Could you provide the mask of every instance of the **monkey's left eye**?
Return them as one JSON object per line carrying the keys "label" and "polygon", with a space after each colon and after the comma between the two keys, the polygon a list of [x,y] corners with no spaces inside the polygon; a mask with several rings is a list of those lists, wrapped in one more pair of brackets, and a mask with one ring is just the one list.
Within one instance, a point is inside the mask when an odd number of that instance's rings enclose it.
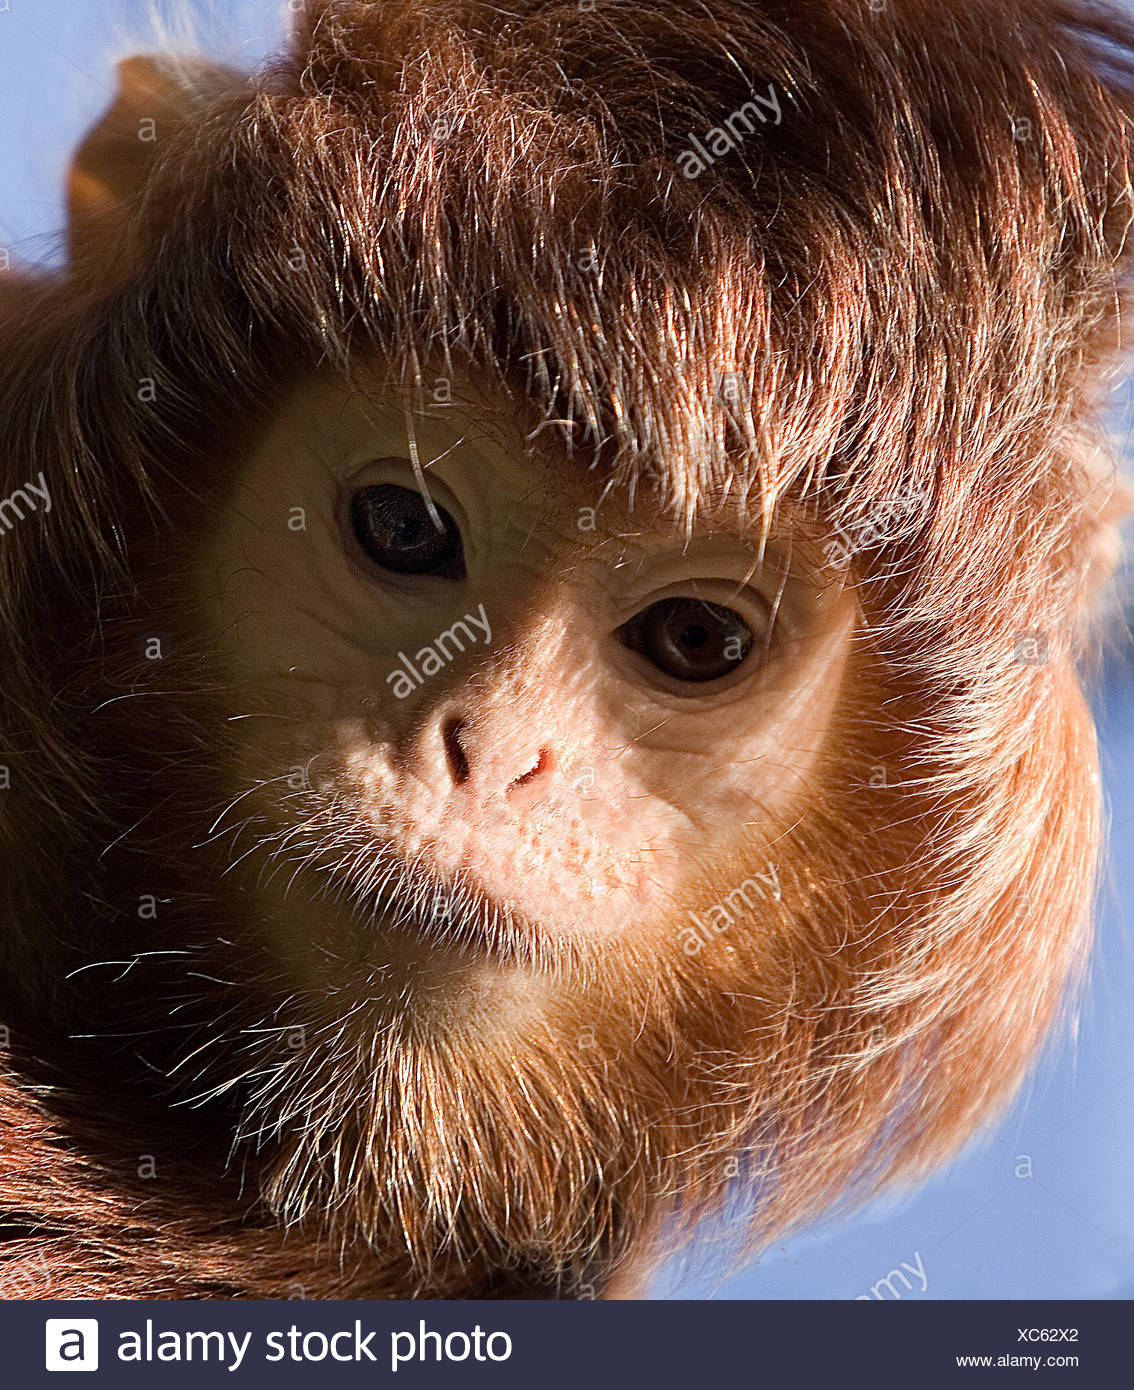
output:
{"label": "monkey's left eye", "polygon": [[752,630],[738,612],[721,605],[689,597],[674,597],[655,601],[618,629],[615,635],[628,648],[641,654],[663,673],[678,681],[699,683],[719,679],[737,669],[746,658],[754,642]]}
{"label": "monkey's left eye", "polygon": [[440,506],[436,508],[439,526],[422,495],[416,490],[388,483],[363,487],[353,495],[350,508],[351,523],[356,539],[369,557],[383,568],[397,573],[416,575],[430,574],[453,579],[463,579],[466,573],[460,530],[450,514]]}

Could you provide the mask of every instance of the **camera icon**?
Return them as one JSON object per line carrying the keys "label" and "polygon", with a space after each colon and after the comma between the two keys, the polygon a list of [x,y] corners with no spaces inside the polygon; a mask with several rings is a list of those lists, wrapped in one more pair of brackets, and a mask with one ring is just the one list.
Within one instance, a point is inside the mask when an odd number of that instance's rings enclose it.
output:
{"label": "camera icon", "polygon": [[97,1319],[46,1319],[45,1369],[49,1371],[97,1371],[99,1327]]}

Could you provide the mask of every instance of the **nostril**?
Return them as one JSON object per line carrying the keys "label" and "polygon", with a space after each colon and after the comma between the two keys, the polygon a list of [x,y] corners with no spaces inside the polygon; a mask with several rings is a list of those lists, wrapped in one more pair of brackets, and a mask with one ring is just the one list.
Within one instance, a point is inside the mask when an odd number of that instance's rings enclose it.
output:
{"label": "nostril", "polygon": [[529,782],[542,772],[550,770],[552,761],[550,753],[546,748],[541,750],[536,764],[527,772],[514,780],[508,790],[511,791],[523,786]]}
{"label": "nostril", "polygon": [[470,770],[467,756],[461,742],[461,736],[466,726],[465,719],[451,719],[444,725],[442,737],[447,760],[454,782],[459,786],[469,779]]}

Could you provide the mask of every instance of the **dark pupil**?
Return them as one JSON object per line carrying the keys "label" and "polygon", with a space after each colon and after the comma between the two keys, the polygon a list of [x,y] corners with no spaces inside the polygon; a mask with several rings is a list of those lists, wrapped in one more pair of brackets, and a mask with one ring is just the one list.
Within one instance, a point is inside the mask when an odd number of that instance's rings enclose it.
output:
{"label": "dark pupil", "polygon": [[351,521],[356,538],[369,557],[385,569],[404,574],[435,574],[451,578],[462,578],[465,574],[460,533],[451,516],[442,508],[436,508],[441,524],[439,529],[421,493],[395,484],[380,484],[360,489],[351,501]]}
{"label": "dark pupil", "polygon": [[737,668],[746,658],[753,644],[752,632],[740,615],[724,606],[696,599],[679,597],[660,600],[646,608],[618,632],[621,641],[650,660],[658,669],[679,680],[701,682],[717,679]]}

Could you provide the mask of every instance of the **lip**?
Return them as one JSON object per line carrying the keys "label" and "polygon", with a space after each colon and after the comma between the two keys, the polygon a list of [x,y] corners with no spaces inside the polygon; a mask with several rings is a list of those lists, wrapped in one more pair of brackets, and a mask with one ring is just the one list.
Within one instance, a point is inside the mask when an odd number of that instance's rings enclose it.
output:
{"label": "lip", "polygon": [[[411,863],[388,846],[379,854],[381,885],[376,892],[357,883],[353,885],[355,901],[372,924],[380,923],[389,930],[409,933],[442,946],[505,959],[516,958],[521,940],[532,938],[532,929],[509,908],[494,901],[480,886],[472,882],[448,883],[432,870]],[[373,867],[366,874],[373,881]]]}
{"label": "lip", "polygon": [[348,860],[337,857],[317,864],[325,898],[338,901],[353,922],[361,950],[384,934],[418,942],[420,947],[519,970],[533,976],[577,981],[588,979],[596,969],[595,953],[604,942],[524,914],[521,908],[494,896],[466,869],[453,879],[434,869],[424,848],[403,846],[388,836],[368,831]]}
{"label": "lip", "polygon": [[[547,925],[525,917],[507,905],[499,903],[473,882],[457,887],[436,882],[440,895],[435,904],[420,904],[420,891],[406,894],[391,886],[364,902],[356,896],[368,930],[408,936],[425,948],[456,957],[466,966],[479,964],[522,974],[532,984],[536,982],[583,985],[592,980],[597,966],[595,942],[552,930]],[[401,860],[401,872],[412,873]],[[462,900],[451,902],[455,892]]]}

